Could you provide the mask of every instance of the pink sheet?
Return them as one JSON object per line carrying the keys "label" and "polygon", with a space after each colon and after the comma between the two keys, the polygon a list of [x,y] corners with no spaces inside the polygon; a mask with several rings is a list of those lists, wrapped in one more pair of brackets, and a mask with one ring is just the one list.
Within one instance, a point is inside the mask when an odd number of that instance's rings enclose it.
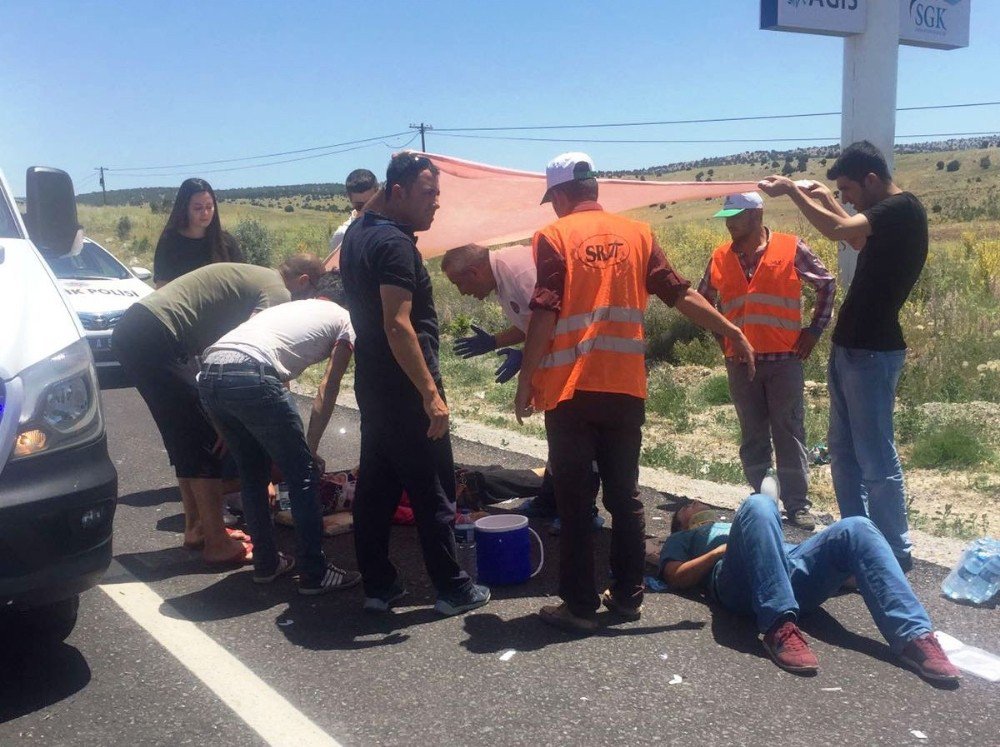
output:
{"label": "pink sheet", "polygon": [[[434,154],[426,154],[440,170],[440,207],[430,230],[418,234],[420,251],[425,258],[435,257],[454,247],[470,243],[492,245],[523,240],[556,218],[550,204],[539,205],[545,190],[545,174],[501,168]],[[667,182],[612,179],[599,179],[601,204],[608,211],[619,212],[655,203],[721,197],[736,192],[756,190],[755,182]]]}

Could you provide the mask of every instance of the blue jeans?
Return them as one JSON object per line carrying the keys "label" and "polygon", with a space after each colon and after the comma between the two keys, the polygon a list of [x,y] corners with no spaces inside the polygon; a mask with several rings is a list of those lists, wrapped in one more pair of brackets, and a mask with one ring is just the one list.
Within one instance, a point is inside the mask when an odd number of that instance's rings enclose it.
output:
{"label": "blue jeans", "polygon": [[883,534],[904,569],[908,571],[912,564],[904,484],[901,466],[894,441],[893,413],[896,389],[905,359],[905,351],[878,352],[833,345],[828,370],[828,383],[830,398],[830,418],[828,442],[834,488],[842,517],[863,516],[870,518]]}
{"label": "blue jeans", "polygon": [[316,497],[317,482],[314,461],[305,439],[302,421],[287,389],[270,368],[258,363],[236,364],[205,364],[199,376],[199,391],[203,403],[223,437],[239,468],[243,508],[254,546],[254,568],[259,575],[269,575],[277,568],[278,556],[267,490],[272,460],[278,465],[288,486],[297,544],[297,563],[302,575],[311,579],[323,577],[326,562],[322,547],[322,512]]}
{"label": "blue jeans", "polygon": [[736,513],[724,556],[715,568],[708,590],[724,606],[737,613],[755,615],[759,632],[765,632],[783,617],[795,618],[818,608],[853,574],[875,624],[897,655],[910,640],[933,629],[927,613],[916,597],[884,537],[871,521],[862,517],[845,518],[797,545],[784,544],[779,513],[774,500],[756,493],[745,500]]}

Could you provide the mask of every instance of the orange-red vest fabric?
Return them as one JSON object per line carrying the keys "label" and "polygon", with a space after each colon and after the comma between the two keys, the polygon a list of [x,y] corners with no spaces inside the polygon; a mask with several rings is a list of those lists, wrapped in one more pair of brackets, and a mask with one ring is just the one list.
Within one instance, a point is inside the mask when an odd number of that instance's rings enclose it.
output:
{"label": "orange-red vest fabric", "polygon": [[[741,328],[757,353],[792,352],[801,329],[801,282],[794,266],[798,240],[794,235],[772,232],[767,246],[749,282],[738,257],[732,250],[732,241],[716,247],[711,260],[711,284],[718,290],[720,311],[731,322]],[[725,341],[725,354],[732,357],[737,353],[728,337]]]}
{"label": "orange-red vest fabric", "polygon": [[649,225],[599,210],[588,210],[570,214],[544,228],[535,235],[532,245],[536,252],[540,235],[565,259],[566,272],[561,308],[550,346],[533,378],[536,410],[552,410],[562,401],[572,398],[576,390],[624,394],[646,398],[645,340],[643,320],[648,298],[646,279],[653,240]]}

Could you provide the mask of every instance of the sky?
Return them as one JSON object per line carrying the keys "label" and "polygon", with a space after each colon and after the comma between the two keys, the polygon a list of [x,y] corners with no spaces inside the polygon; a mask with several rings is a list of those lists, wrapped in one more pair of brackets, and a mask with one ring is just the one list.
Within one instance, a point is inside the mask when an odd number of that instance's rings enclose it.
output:
{"label": "sky", "polygon": [[[636,168],[748,150],[814,144],[781,138],[839,138],[839,116],[770,121],[565,130],[445,133],[444,129],[609,123],[838,111],[841,106],[843,39],[759,30],[759,0],[682,0],[600,2],[392,0],[364,3],[247,0],[91,2],[84,0],[0,0],[0,164],[16,194],[23,194],[25,168],[35,164],[65,168],[81,193],[98,189],[96,166],[106,166],[108,188],[175,186],[188,176],[201,176],[218,188],[341,181],[352,168],[366,167],[382,177],[392,152],[421,145],[411,124],[428,123],[427,151],[513,168],[541,171],[552,156],[568,150],[587,150],[601,170]],[[995,71],[1000,69],[1000,48],[991,40],[1000,28],[1000,1],[974,0],[969,48],[956,51],[900,48],[897,103],[900,107],[1000,101]],[[1000,132],[1000,106],[898,113],[896,135],[961,132]],[[727,143],[590,143],[572,139],[741,140]],[[561,138],[564,142],[487,139],[483,136]],[[268,159],[250,157],[305,150]]]}

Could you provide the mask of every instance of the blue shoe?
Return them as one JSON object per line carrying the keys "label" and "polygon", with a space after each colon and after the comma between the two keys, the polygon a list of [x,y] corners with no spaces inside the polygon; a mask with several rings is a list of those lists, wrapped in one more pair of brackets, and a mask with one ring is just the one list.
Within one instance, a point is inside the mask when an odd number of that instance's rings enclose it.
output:
{"label": "blue shoe", "polygon": [[438,613],[448,616],[458,615],[486,605],[490,601],[491,595],[489,588],[483,585],[473,584],[461,592],[456,592],[449,595],[440,595],[434,607]]}
{"label": "blue shoe", "polygon": [[529,518],[546,518],[554,516],[554,512],[547,510],[540,510],[536,502],[536,498],[531,498],[524,501],[516,510],[517,513]]}

